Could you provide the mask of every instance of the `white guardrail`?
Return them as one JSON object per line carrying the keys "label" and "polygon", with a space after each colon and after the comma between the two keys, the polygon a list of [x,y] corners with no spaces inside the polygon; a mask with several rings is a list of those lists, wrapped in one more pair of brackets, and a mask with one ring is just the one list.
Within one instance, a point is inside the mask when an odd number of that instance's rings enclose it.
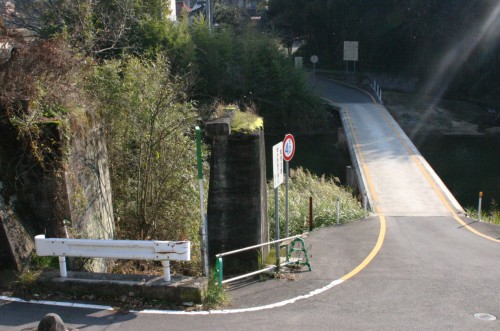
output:
{"label": "white guardrail", "polygon": [[43,235],[38,235],[35,237],[36,251],[38,256],[59,256],[60,277],[67,277],[66,260],[66,256],[77,257],[118,259],[147,260],[154,260],[162,262],[165,281],[170,281],[170,260],[185,261],[190,261],[190,241],[151,241],[129,240],[106,240],[84,239],[52,238],[47,238]]}

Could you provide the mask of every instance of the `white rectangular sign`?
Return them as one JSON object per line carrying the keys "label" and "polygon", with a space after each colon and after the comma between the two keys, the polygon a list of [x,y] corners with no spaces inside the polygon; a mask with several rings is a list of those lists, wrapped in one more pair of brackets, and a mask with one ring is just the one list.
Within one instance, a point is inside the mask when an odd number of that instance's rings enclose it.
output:
{"label": "white rectangular sign", "polygon": [[358,56],[359,42],[357,41],[344,41],[344,61],[358,61]]}
{"label": "white rectangular sign", "polygon": [[303,58],[301,57],[296,57],[294,58],[295,62],[295,67],[298,68],[302,68],[303,66]]}
{"label": "white rectangular sign", "polygon": [[283,170],[283,142],[281,142],[273,146],[273,180],[274,188],[276,188],[283,183],[284,179]]}

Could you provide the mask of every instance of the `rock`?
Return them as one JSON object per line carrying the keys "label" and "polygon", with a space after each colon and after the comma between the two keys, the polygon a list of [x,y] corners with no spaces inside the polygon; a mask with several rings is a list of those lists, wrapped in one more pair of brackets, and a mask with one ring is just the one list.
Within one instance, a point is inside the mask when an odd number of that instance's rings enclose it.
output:
{"label": "rock", "polygon": [[67,329],[66,328],[63,321],[62,321],[61,317],[56,314],[52,313],[48,313],[50,314],[45,315],[38,325],[37,331],[64,331]]}
{"label": "rock", "polygon": [[22,271],[24,267],[29,261],[30,256],[35,247],[34,242],[16,215],[9,206],[5,203],[0,196],[0,239],[2,243],[0,246],[4,249],[8,250],[13,261],[15,269],[18,271]]}

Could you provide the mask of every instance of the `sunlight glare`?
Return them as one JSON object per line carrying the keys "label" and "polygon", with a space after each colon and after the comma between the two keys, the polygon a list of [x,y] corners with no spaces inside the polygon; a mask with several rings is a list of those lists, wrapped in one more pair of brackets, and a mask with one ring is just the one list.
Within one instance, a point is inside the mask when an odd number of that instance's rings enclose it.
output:
{"label": "sunlight glare", "polygon": [[432,101],[423,115],[412,134],[412,138],[416,136],[422,127],[424,127],[429,117],[459,71],[460,68],[465,65],[467,61],[475,50],[480,46],[493,47],[500,37],[500,2],[498,2],[492,10],[488,11],[481,24],[478,29],[474,29],[466,34],[463,38],[446,52],[440,61],[436,71],[432,79],[427,83],[422,92],[423,96],[432,95]]}

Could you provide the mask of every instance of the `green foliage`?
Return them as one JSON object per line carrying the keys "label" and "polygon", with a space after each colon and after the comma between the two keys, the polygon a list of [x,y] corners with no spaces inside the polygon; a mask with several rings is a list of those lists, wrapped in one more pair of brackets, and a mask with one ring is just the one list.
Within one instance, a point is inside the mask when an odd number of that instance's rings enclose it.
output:
{"label": "green foliage", "polygon": [[215,22],[224,27],[230,27],[236,31],[238,31],[242,28],[249,23],[250,19],[247,14],[245,10],[234,5],[230,5],[225,3],[216,2],[214,8],[214,18]]}
{"label": "green foliage", "polygon": [[31,256],[30,262],[28,268],[17,274],[17,280],[16,291],[22,294],[26,295],[32,294],[40,290],[40,285],[38,280],[44,269],[57,269],[59,265],[58,256],[39,256],[35,254]]}
{"label": "green foliage", "polygon": [[29,270],[27,270],[17,275],[18,279],[17,290],[18,291],[23,294],[31,294],[35,292],[37,290],[38,286],[38,279],[41,275],[41,271],[39,270],[35,271]]}
{"label": "green foliage", "polygon": [[[343,223],[364,217],[364,212],[359,202],[353,197],[351,193],[343,188],[336,185],[333,179],[323,177],[319,177],[299,167],[298,169],[290,171],[289,188],[289,231],[290,235],[300,234],[307,230],[309,226],[308,222],[309,218],[309,197],[313,197],[313,224],[315,228],[330,225],[336,223],[336,203],[338,196],[340,199],[340,222]],[[275,233],[275,227],[274,190],[271,181],[268,186],[268,214],[270,226],[270,234],[271,238],[276,238]],[[285,230],[285,190],[283,184],[279,190],[279,206],[280,238],[284,238]]]}
{"label": "green foliage", "polygon": [[[500,208],[494,199],[491,203],[489,211],[482,210],[481,215],[481,220],[487,222],[494,224],[500,225]],[[478,214],[478,210],[474,208],[470,207],[469,208],[465,208],[466,213],[469,217],[476,218],[477,218]]]}
{"label": "green foliage", "polygon": [[57,256],[39,256],[35,254],[35,255],[32,256],[30,263],[32,267],[36,270],[43,270],[49,268],[58,268],[59,265],[59,261]]}
{"label": "green foliage", "polygon": [[226,293],[224,287],[219,285],[217,275],[213,269],[210,274],[208,285],[205,295],[204,300],[204,304],[207,309],[216,308],[227,305],[229,301]]}
{"label": "green foliage", "polygon": [[255,106],[259,115],[265,119],[267,128],[271,130],[285,126],[290,129],[305,130],[323,126],[327,123],[324,112],[318,99],[314,97],[307,86],[305,73],[301,70],[294,68],[293,63],[287,56],[276,39],[266,34],[260,33],[253,29],[248,28],[239,33],[227,27],[222,27],[210,34],[201,20],[190,25],[190,32],[195,48],[195,60],[199,80],[195,87],[195,95],[198,100],[205,101],[210,97],[225,103],[236,103],[243,107],[250,106]]}
{"label": "green foliage", "polygon": [[133,239],[192,240],[193,263],[191,272],[197,272],[199,257],[199,242],[198,231],[200,223],[198,186],[197,182],[195,136],[193,131],[197,121],[197,114],[193,105],[187,101],[185,81],[171,75],[167,59],[160,56],[155,61],[132,58],[121,60],[108,61],[96,68],[94,75],[89,81],[89,92],[99,100],[103,117],[107,125],[111,174],[115,216],[121,218],[118,227],[120,237]]}
{"label": "green foliage", "polygon": [[232,125],[232,131],[237,132],[245,132],[247,133],[252,132],[258,129],[263,129],[263,122],[262,118],[250,112],[244,112],[237,110],[234,114]]}

